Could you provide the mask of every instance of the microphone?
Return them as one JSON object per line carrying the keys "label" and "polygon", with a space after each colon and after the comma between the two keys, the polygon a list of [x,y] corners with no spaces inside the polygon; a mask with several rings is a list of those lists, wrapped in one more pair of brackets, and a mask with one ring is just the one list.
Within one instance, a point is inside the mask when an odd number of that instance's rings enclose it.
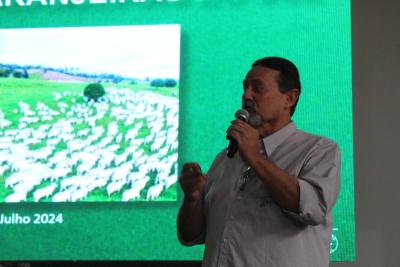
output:
{"label": "microphone", "polygon": [[[233,158],[238,149],[238,145],[237,141],[232,138],[233,137],[228,137],[229,141],[229,144],[227,150],[227,154],[228,158]],[[247,123],[249,121],[250,115],[248,111],[244,109],[239,109],[241,110],[236,111],[235,116],[236,118],[241,120]]]}

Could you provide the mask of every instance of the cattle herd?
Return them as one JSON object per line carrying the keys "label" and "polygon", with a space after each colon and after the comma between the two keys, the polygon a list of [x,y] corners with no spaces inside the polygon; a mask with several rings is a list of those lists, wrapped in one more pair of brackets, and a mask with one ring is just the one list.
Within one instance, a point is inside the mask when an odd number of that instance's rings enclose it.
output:
{"label": "cattle herd", "polygon": [[[4,202],[47,201],[54,202],[100,201],[162,200],[162,192],[176,185],[177,177],[178,147],[178,126],[179,102],[177,97],[165,96],[146,90],[135,92],[130,89],[123,89],[110,87],[106,89],[106,95],[97,101],[85,99],[82,94],[68,91],[52,93],[50,104],[41,102],[30,104],[21,100],[7,115],[0,109],[0,184]],[[9,116],[15,117],[14,122]]]}

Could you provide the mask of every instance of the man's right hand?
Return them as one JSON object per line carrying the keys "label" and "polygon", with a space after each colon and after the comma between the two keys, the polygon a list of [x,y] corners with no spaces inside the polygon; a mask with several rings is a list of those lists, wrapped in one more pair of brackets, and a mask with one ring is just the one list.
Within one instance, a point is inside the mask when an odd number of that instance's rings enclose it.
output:
{"label": "man's right hand", "polygon": [[194,162],[184,164],[182,170],[181,174],[179,178],[179,182],[181,186],[185,196],[185,200],[191,202],[196,202],[200,200],[202,196],[202,192],[206,184],[207,180],[206,175],[202,174],[199,164]]}
{"label": "man's right hand", "polygon": [[199,238],[205,231],[205,220],[202,199],[202,194],[207,181],[206,175],[202,174],[200,167],[198,163],[191,162],[184,164],[179,178],[179,182],[184,193],[184,200],[178,214],[178,232],[182,242],[189,243]]}

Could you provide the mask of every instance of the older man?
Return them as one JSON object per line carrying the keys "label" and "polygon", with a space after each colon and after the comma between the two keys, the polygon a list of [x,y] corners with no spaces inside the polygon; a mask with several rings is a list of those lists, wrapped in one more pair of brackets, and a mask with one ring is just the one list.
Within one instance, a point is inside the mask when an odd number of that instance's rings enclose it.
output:
{"label": "older man", "polygon": [[250,117],[248,123],[238,119],[232,121],[227,131],[227,138],[237,144],[238,152],[231,158],[226,155],[226,149],[218,154],[206,176],[202,173],[197,163],[185,163],[179,180],[184,193],[184,199],[178,215],[178,235],[182,243],[186,245],[205,243],[203,266],[227,266],[254,267],[259,266],[292,267],[323,267],[329,265],[329,253],[332,224],[332,208],[338,195],[340,184],[340,154],[337,146],[333,141],[298,130],[291,119],[300,95],[301,88],[298,70],[292,62],[278,57],[267,57],[254,62],[243,82],[243,105]]}

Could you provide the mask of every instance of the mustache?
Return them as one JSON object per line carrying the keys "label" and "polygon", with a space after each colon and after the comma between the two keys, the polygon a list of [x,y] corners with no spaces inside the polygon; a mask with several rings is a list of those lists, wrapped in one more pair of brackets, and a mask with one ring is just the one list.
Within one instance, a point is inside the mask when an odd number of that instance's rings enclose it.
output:
{"label": "mustache", "polygon": [[262,124],[262,119],[260,115],[257,111],[255,102],[251,100],[244,100],[242,103],[242,108],[248,111],[250,115],[248,123],[252,126],[256,128],[260,127]]}
{"label": "mustache", "polygon": [[256,106],[254,101],[250,100],[245,100],[243,101],[242,102],[242,108],[247,110],[250,111],[256,112]]}

